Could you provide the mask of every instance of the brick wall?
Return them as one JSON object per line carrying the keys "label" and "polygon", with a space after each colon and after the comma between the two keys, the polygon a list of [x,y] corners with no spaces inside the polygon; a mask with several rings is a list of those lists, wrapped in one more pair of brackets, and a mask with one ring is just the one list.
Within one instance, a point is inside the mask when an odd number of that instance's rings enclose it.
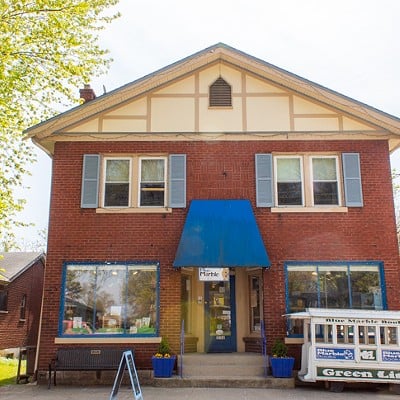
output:
{"label": "brick wall", "polygon": [[[385,262],[388,305],[390,309],[400,308],[400,297],[396,288],[399,282],[397,245],[388,148],[386,141],[325,141],[307,142],[293,141],[271,142],[202,142],[100,142],[56,143],[53,166],[53,178],[46,277],[45,306],[40,361],[40,368],[45,369],[55,350],[54,339],[57,334],[62,265],[64,261],[97,261],[158,260],[161,266],[160,323],[162,336],[167,336],[174,351],[179,351],[180,309],[180,272],[173,269],[172,265],[188,208],[175,210],[170,214],[96,214],[94,209],[80,209],[82,162],[83,154],[109,154],[146,153],[187,154],[187,194],[188,206],[191,199],[250,199],[272,264],[271,269],[264,272],[264,309],[266,321],[267,337],[272,341],[275,336],[283,337],[285,330],[282,315],[285,311],[285,294],[283,268],[284,262],[290,260],[377,260]],[[364,207],[351,209],[346,213],[271,213],[269,208],[255,208],[255,174],[254,155],[258,153],[281,152],[327,152],[360,152],[364,199]],[[139,368],[147,364],[153,349],[148,345],[135,348]]]}
{"label": "brick wall", "polygon": [[[42,261],[38,261],[21,275],[8,285],[8,301],[7,303],[8,313],[0,313],[0,349],[16,348],[26,346],[36,346],[37,342],[40,315],[44,270],[44,266]],[[25,319],[20,321],[20,306],[23,294],[26,294],[27,298]]]}

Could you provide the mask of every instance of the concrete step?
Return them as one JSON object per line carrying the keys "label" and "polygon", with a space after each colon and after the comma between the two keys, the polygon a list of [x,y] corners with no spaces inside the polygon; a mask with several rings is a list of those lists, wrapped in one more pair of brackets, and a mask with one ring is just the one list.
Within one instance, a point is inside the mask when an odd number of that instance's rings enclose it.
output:
{"label": "concrete step", "polygon": [[190,378],[186,377],[181,378],[180,376],[174,375],[169,378],[154,378],[151,371],[139,371],[139,378],[141,386],[149,386],[171,388],[251,388],[274,389],[291,389],[295,387],[295,378],[251,377],[220,377],[216,376],[210,377],[194,377]]}
{"label": "concrete step", "polygon": [[192,387],[215,388],[248,388],[281,389],[289,389],[295,387],[293,378],[270,378],[252,377],[254,378],[234,377],[230,378],[226,377],[212,377],[190,378],[180,378],[175,376],[172,378],[156,378],[153,382],[153,386],[178,387]]}
{"label": "concrete step", "polygon": [[183,375],[180,370],[182,364],[178,358],[178,373],[185,378],[229,378],[229,379],[237,377],[243,378],[264,377],[264,359],[260,354],[248,353],[223,353],[213,354],[191,353],[183,355]]}
{"label": "concrete step", "polygon": [[141,384],[145,385],[167,387],[176,387],[180,388],[191,387],[228,388],[267,388],[282,389],[295,387],[295,378],[274,378],[270,376],[265,376],[264,371],[264,359],[260,354],[250,353],[220,353],[216,354],[194,353],[188,353],[183,356],[182,362],[183,366],[183,370],[181,372],[181,361],[179,356],[177,361],[178,371],[170,378],[154,378],[152,371],[140,371],[139,377]]}

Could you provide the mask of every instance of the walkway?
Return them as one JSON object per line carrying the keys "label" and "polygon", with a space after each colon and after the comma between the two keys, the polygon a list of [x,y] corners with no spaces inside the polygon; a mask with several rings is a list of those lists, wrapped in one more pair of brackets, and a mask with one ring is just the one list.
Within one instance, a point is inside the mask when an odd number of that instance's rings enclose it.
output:
{"label": "walkway", "polygon": [[[293,389],[273,389],[197,388],[170,388],[142,386],[143,400],[262,400],[339,400],[345,396],[346,400],[360,400],[360,396],[365,400],[382,400],[399,399],[398,395],[389,392],[387,386],[380,389],[372,386],[365,386],[361,389],[345,388],[343,393],[339,394],[330,392],[321,387],[297,387]],[[32,383],[0,387],[0,400],[7,400],[51,400],[74,400],[78,399],[91,400],[108,400],[111,392],[111,387],[99,386],[86,387],[58,386],[49,390],[45,385],[38,386]],[[135,400],[134,396],[129,387],[123,385],[118,394],[118,400]]]}

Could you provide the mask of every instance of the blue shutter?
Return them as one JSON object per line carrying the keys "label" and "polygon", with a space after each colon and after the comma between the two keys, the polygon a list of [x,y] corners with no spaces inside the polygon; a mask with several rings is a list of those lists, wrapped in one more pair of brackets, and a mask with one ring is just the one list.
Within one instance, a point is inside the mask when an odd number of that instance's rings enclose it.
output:
{"label": "blue shutter", "polygon": [[362,185],[361,178],[360,164],[359,153],[342,153],[342,159],[344,180],[345,200],[346,206],[351,207],[362,207],[363,205]]}
{"label": "blue shutter", "polygon": [[82,186],[81,195],[81,208],[98,208],[98,197],[99,177],[100,155],[91,155],[85,154],[83,160]]}
{"label": "blue shutter", "polygon": [[273,175],[272,158],[272,154],[255,154],[256,178],[256,203],[257,207],[274,207],[273,184]]}
{"label": "blue shutter", "polygon": [[186,208],[186,154],[171,154],[169,157],[169,185],[168,189],[169,193],[169,207],[174,208]]}

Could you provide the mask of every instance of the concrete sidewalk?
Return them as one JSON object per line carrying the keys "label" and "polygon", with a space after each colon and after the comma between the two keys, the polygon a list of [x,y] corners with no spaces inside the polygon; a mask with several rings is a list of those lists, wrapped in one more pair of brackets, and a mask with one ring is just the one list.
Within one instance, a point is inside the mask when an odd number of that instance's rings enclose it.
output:
{"label": "concrete sidewalk", "polygon": [[[341,394],[329,392],[322,387],[297,387],[293,389],[284,389],[204,388],[170,388],[143,386],[142,390],[143,400],[269,400],[337,400],[344,397],[349,400],[359,400],[361,396],[366,400],[379,400],[400,399],[386,388],[379,390],[373,386],[367,386],[361,389],[345,388]],[[100,386],[81,387],[73,386],[58,386],[49,390],[45,385],[22,384],[0,387],[0,400],[34,400],[41,399],[64,400],[109,400],[112,387]],[[136,400],[132,391],[129,386],[122,386],[118,393],[117,400]]]}

